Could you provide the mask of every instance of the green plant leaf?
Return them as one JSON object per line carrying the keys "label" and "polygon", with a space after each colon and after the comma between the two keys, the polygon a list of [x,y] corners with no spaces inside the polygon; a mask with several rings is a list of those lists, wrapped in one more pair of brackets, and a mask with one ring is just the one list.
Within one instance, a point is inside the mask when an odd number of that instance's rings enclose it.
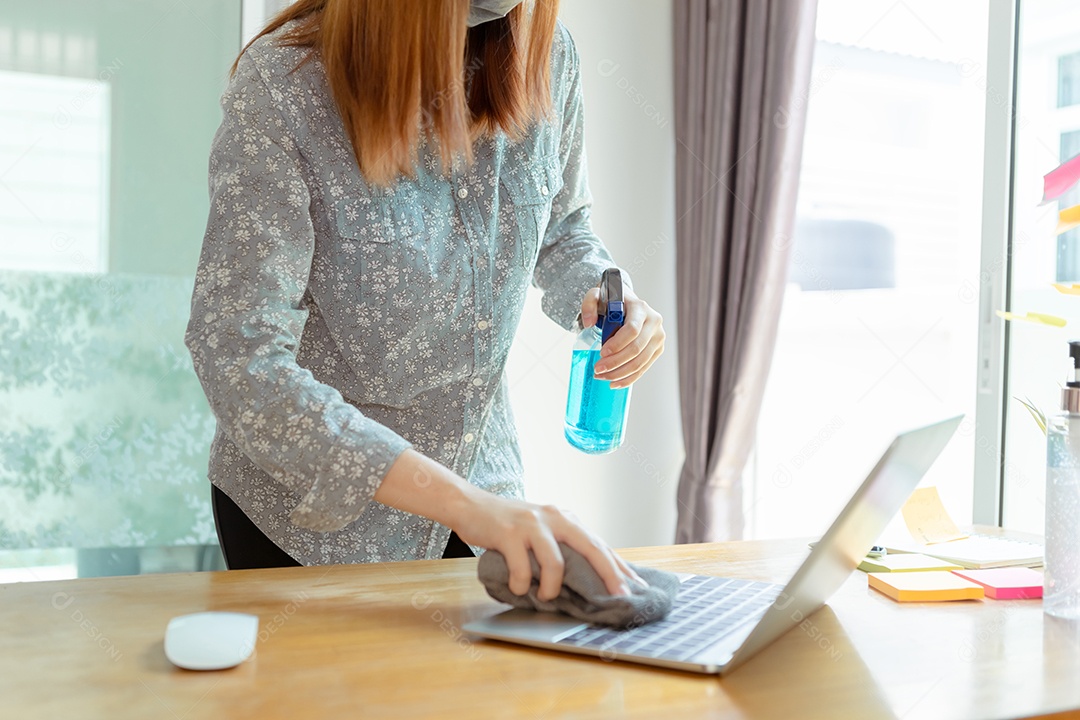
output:
{"label": "green plant leaf", "polygon": [[1014,398],[1024,406],[1029,412],[1045,436],[1047,432],[1047,423],[1045,414],[1028,399],[1022,399],[1014,396]]}

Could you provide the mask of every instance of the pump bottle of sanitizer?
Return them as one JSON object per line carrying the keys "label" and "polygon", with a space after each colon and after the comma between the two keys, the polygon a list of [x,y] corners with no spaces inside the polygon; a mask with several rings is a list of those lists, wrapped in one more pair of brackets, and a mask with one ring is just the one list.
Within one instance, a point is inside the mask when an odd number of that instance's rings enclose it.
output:
{"label": "pump bottle of sanitizer", "polygon": [[1045,566],[1043,603],[1046,614],[1067,618],[1080,618],[1080,341],[1069,342],[1073,368],[1062,392],[1061,414],[1047,418],[1047,475],[1045,499]]}

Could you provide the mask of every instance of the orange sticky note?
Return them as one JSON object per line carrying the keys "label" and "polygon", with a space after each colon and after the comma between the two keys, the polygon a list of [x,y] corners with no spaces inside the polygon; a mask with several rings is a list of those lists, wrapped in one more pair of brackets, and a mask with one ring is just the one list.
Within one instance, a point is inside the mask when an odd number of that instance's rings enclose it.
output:
{"label": "orange sticky note", "polygon": [[1080,226],[1080,205],[1075,205],[1059,211],[1059,220],[1056,231],[1058,235],[1062,234]]}
{"label": "orange sticky note", "polygon": [[966,534],[962,533],[948,514],[944,507],[936,486],[915,489],[901,510],[906,524],[914,539],[923,544],[940,543],[965,538]]}
{"label": "orange sticky note", "polygon": [[965,579],[951,572],[927,571],[928,572],[868,573],[868,583],[870,587],[899,602],[924,602],[981,599],[985,596],[983,586]]}

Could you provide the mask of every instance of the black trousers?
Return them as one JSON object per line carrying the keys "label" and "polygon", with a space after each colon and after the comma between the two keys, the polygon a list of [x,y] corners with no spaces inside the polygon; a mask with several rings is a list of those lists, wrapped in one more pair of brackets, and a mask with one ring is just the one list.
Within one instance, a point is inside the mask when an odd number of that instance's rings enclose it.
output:
{"label": "black trousers", "polygon": [[[299,562],[286,553],[264,534],[228,496],[216,486],[212,486],[212,508],[220,546],[229,570],[300,566]],[[475,557],[468,545],[452,532],[442,557],[451,558]]]}

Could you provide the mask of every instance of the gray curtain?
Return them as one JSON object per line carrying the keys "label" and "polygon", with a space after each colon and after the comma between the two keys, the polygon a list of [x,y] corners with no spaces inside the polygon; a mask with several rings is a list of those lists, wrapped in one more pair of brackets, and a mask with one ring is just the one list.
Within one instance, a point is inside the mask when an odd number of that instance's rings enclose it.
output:
{"label": "gray curtain", "polygon": [[677,285],[680,392],[686,458],[679,481],[677,543],[738,539],[743,534],[742,473],[752,447],[761,402],[775,341],[791,241],[814,39],[817,0],[675,0]]}

